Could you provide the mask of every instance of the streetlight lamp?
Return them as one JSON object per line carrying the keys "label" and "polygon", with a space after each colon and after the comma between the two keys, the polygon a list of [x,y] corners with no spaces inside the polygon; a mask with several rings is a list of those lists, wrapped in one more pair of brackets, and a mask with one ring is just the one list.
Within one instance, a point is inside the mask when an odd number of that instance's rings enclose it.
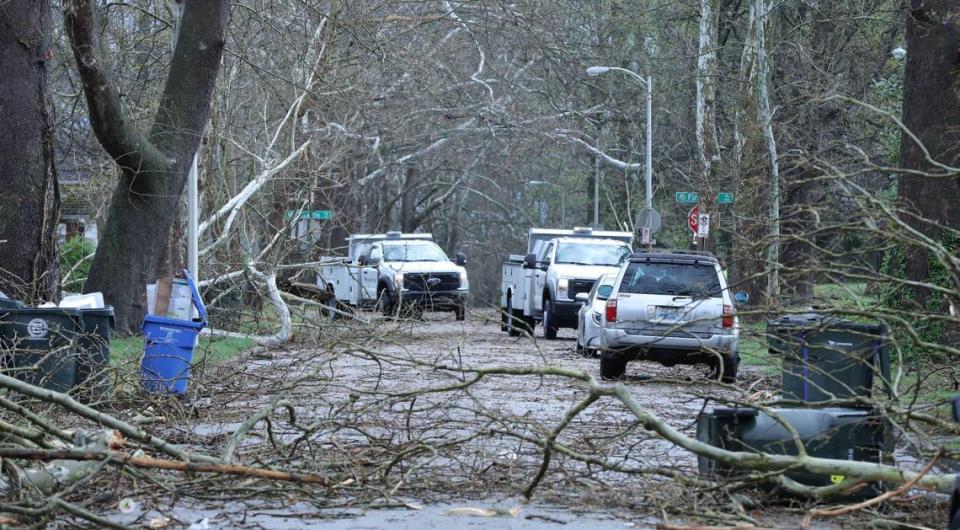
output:
{"label": "streetlight lamp", "polygon": [[593,77],[605,74],[610,71],[616,71],[625,73],[632,77],[643,85],[646,90],[646,135],[645,158],[645,179],[646,209],[651,211],[653,207],[652,198],[652,85],[652,75],[648,75],[645,79],[634,72],[625,68],[605,66],[591,66],[585,70],[588,75]]}
{"label": "streetlight lamp", "polygon": [[556,187],[560,189],[561,207],[561,226],[566,226],[565,219],[565,195],[562,186],[551,182],[539,180],[532,180],[527,182],[527,186],[551,186]]}

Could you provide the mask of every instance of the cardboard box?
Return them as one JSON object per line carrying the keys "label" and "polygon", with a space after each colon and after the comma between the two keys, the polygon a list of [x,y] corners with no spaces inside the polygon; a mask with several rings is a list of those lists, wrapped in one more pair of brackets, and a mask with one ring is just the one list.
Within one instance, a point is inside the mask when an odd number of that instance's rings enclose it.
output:
{"label": "cardboard box", "polygon": [[167,315],[171,297],[173,279],[171,276],[157,279],[156,298],[155,307],[156,315]]}

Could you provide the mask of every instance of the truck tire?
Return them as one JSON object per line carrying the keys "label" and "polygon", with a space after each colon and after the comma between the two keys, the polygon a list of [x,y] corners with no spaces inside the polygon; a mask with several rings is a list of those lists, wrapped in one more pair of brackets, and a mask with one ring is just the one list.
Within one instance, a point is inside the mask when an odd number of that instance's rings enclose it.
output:
{"label": "truck tire", "polygon": [[627,360],[619,357],[609,357],[601,356],[600,361],[600,375],[602,379],[618,379],[622,378],[626,371]]}
{"label": "truck tire", "polygon": [[547,340],[556,340],[559,328],[556,323],[556,318],[552,301],[548,297],[544,302],[544,311],[543,318],[544,338]]}
{"label": "truck tire", "polygon": [[740,359],[739,353],[737,353],[722,356],[721,370],[722,368],[721,382],[724,383],[731,384],[735,383],[737,375]]}
{"label": "truck tire", "polygon": [[381,287],[378,292],[377,304],[377,308],[381,311],[384,316],[389,317],[394,316],[396,310],[396,306],[389,291],[386,287]]}
{"label": "truck tire", "polygon": [[332,321],[336,320],[339,316],[334,310],[340,310],[339,304],[336,298],[334,290],[329,284],[327,287],[327,293],[328,297],[325,303],[327,309],[326,314],[327,320]]}
{"label": "truck tire", "polygon": [[507,332],[508,336],[514,337],[522,335],[524,331],[525,320],[523,316],[522,310],[516,310],[512,308],[512,296],[508,295],[506,306],[503,310],[502,319],[502,330]]}

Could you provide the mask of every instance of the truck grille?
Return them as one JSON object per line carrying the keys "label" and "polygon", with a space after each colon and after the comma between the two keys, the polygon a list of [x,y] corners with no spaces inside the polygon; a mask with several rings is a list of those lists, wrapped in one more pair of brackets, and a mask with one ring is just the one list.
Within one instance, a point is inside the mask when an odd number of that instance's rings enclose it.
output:
{"label": "truck grille", "polygon": [[404,288],[414,291],[435,291],[435,292],[456,290],[460,287],[459,273],[404,273]]}
{"label": "truck grille", "polygon": [[570,280],[569,287],[568,296],[570,299],[574,299],[578,293],[589,293],[593,288],[595,281],[593,280],[573,279],[575,280]]}

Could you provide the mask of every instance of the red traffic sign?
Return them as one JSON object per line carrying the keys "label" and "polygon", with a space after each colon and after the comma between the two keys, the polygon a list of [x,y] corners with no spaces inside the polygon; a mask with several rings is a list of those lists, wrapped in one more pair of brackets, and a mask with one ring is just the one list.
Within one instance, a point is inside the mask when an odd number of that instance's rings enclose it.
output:
{"label": "red traffic sign", "polygon": [[688,226],[695,236],[697,236],[699,227],[699,205],[694,205],[691,209],[688,214]]}

